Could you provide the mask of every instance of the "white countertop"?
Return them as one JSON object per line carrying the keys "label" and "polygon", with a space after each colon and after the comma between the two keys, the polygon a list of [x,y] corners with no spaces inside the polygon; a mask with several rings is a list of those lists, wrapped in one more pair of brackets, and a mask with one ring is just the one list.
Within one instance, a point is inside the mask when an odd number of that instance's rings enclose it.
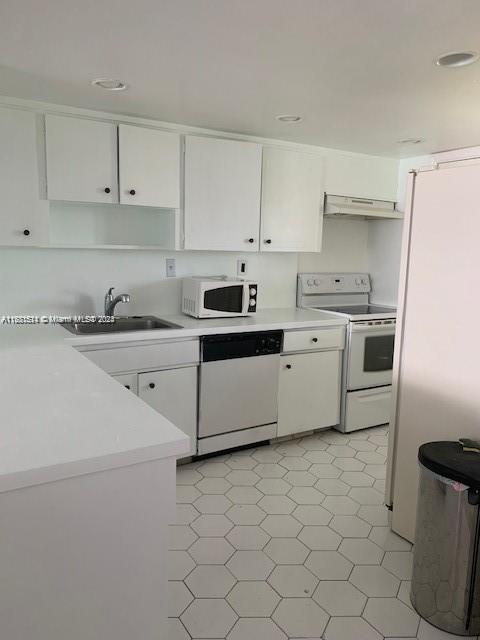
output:
{"label": "white countertop", "polygon": [[168,340],[220,333],[346,325],[345,319],[320,312],[293,308],[264,310],[251,317],[204,320],[199,320],[185,316],[158,316],[180,325],[181,329],[128,332],[114,335],[74,336],[61,326],[43,325],[0,325],[0,349],[1,355],[0,386],[2,390],[0,406],[0,492],[150,460],[185,454],[189,449],[188,437],[162,416],[87,359],[73,347],[101,344]]}

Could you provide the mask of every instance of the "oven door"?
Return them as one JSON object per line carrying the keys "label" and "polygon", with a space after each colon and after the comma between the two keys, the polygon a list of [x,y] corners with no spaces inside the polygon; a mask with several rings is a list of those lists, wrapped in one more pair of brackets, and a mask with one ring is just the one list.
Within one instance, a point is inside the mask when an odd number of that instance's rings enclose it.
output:
{"label": "oven door", "polygon": [[348,354],[347,373],[347,390],[354,390],[389,385],[392,380],[392,375],[395,329],[395,324],[370,325],[366,323],[358,322],[350,324],[350,342]]}

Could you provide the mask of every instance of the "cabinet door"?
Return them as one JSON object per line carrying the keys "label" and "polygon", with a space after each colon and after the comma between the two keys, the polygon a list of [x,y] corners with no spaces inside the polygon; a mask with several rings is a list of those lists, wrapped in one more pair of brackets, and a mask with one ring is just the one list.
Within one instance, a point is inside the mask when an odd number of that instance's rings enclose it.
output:
{"label": "cabinet door", "polygon": [[138,396],[169,420],[191,438],[191,455],[196,454],[197,440],[197,367],[187,367],[146,373],[138,374]]}
{"label": "cabinet door", "polygon": [[321,245],[323,182],[323,158],[308,154],[284,149],[264,148],[263,153],[261,225],[261,251],[275,251],[316,252]]}
{"label": "cabinet door", "polygon": [[134,126],[119,124],[119,163],[120,203],[165,208],[180,208],[180,138],[179,134]]}
{"label": "cabinet door", "polygon": [[49,200],[81,201],[85,202],[118,203],[117,162],[117,128],[115,124],[54,115],[46,115],[46,124],[47,189]]}
{"label": "cabinet door", "polygon": [[244,251],[257,251],[259,246],[260,203],[261,179],[261,146],[254,143],[187,136],[185,154],[185,192],[184,215],[185,249]]}
{"label": "cabinet door", "polygon": [[393,201],[397,200],[398,167],[399,163],[398,159],[358,154],[350,154],[338,152],[331,152],[327,155],[326,162],[325,191],[330,194]]}
{"label": "cabinet door", "polygon": [[0,209],[0,244],[25,246],[46,243],[48,239],[48,204],[42,193],[37,151],[38,125],[36,114],[25,111],[0,108],[0,186],[2,202]]}
{"label": "cabinet door", "polygon": [[278,430],[278,436],[282,436],[309,430],[338,424],[340,415],[341,351],[323,351],[281,357],[279,389]]}

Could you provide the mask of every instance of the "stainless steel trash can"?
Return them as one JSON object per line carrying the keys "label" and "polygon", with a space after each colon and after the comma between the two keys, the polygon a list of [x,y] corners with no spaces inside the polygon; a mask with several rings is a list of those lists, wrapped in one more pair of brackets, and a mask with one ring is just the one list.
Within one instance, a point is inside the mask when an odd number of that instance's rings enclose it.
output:
{"label": "stainless steel trash can", "polygon": [[420,480],[414,551],[414,560],[411,591],[411,601],[416,611],[431,624],[445,631],[459,635],[480,635],[480,585],[478,561],[479,539],[480,454],[473,452],[464,452],[460,443],[443,441],[424,444],[419,448]]}

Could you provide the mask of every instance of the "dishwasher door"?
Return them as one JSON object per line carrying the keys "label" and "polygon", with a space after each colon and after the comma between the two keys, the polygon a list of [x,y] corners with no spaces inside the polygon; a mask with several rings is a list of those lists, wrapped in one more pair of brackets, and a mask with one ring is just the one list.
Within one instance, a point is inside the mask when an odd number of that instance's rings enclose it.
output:
{"label": "dishwasher door", "polygon": [[199,428],[199,438],[207,437],[277,422],[277,401],[280,354],[275,354],[202,362],[200,369]]}

